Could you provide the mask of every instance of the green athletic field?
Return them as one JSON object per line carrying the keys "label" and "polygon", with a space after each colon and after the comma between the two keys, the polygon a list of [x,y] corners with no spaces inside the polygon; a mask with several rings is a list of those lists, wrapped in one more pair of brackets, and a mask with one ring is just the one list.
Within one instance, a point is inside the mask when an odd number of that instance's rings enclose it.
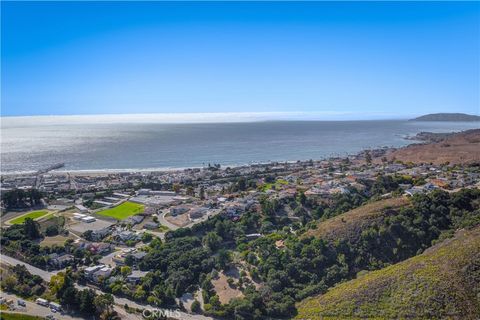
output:
{"label": "green athletic field", "polygon": [[144,212],[144,205],[139,204],[127,201],[113,208],[108,209],[97,212],[96,214],[100,215],[114,218],[118,220],[122,220],[134,215]]}
{"label": "green athletic field", "polygon": [[39,210],[37,211],[33,211],[18,217],[9,221],[10,224],[22,224],[25,220],[27,218],[36,219],[40,217],[44,216],[50,212],[46,210]]}

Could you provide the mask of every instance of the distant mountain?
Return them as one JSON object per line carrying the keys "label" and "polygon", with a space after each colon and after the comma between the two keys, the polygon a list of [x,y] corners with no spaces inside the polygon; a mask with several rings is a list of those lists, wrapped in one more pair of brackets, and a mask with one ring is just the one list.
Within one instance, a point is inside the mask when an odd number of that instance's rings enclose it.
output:
{"label": "distant mountain", "polygon": [[458,122],[465,121],[480,121],[480,116],[461,113],[436,113],[434,114],[429,114],[418,117],[410,120],[411,121],[460,121]]}

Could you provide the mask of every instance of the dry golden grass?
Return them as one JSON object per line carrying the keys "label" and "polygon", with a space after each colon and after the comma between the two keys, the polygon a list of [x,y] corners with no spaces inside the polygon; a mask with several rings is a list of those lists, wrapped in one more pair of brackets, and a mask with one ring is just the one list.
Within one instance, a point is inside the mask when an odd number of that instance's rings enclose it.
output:
{"label": "dry golden grass", "polygon": [[243,297],[243,294],[238,288],[230,286],[227,281],[228,278],[233,278],[236,282],[239,278],[239,273],[237,269],[229,269],[226,273],[220,272],[217,279],[211,280],[214,287],[215,292],[218,294],[220,302],[223,304],[227,304],[231,299]]}
{"label": "dry golden grass", "polygon": [[[423,163],[431,163],[439,165],[448,162],[452,164],[459,164],[476,163],[480,162],[480,129],[475,129],[456,134],[440,142],[416,145],[411,145],[397,150],[389,154],[387,157],[390,160],[396,159],[404,162]],[[376,159],[378,163],[380,159]]]}
{"label": "dry golden grass", "polygon": [[360,235],[362,230],[383,218],[387,214],[393,214],[388,210],[397,210],[402,207],[407,206],[410,204],[409,198],[405,197],[386,199],[370,203],[349,211],[340,215],[318,223],[316,229],[308,230],[304,235],[304,237],[312,236],[329,240],[333,240],[342,238],[351,240],[355,240]]}
{"label": "dry golden grass", "polygon": [[61,235],[57,235],[57,236],[50,237],[46,237],[40,242],[40,246],[44,247],[45,246],[50,246],[57,245],[61,246],[64,245],[64,244],[67,239],[75,239],[74,237],[70,235],[66,237],[66,236]]}

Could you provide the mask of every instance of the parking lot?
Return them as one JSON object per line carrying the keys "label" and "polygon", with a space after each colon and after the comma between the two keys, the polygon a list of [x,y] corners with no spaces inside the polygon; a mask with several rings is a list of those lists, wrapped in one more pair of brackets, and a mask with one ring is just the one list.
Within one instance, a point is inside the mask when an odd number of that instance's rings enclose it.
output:
{"label": "parking lot", "polygon": [[176,201],[175,196],[161,195],[138,195],[132,198],[131,197],[131,201],[144,204],[153,206],[170,204]]}
{"label": "parking lot", "polygon": [[94,230],[92,231],[98,230],[109,227],[110,226],[114,224],[114,223],[99,219],[93,222],[88,223],[75,220],[71,219],[69,223],[68,228],[72,231],[80,234],[88,230]]}

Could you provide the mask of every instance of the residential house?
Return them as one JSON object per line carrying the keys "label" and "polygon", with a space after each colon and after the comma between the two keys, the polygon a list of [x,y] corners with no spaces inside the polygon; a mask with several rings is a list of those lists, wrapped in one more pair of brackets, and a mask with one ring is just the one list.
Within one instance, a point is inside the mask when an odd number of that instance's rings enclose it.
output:
{"label": "residential house", "polygon": [[52,267],[60,269],[70,265],[70,263],[74,261],[74,256],[70,254],[62,254],[60,255],[56,253],[53,253],[48,256],[49,258],[49,263]]}
{"label": "residential house", "polygon": [[145,277],[148,272],[144,271],[134,270],[131,274],[126,277],[126,281],[130,283],[137,284],[140,282],[143,277]]}
{"label": "residential house", "polygon": [[96,281],[94,282],[99,282],[102,278],[104,279],[108,277],[109,277],[113,270],[113,268],[105,266],[105,267],[102,268],[96,271],[92,274],[92,280]]}
{"label": "residential house", "polygon": [[131,254],[130,255],[132,258],[135,265],[136,265],[142,261],[143,259],[147,254],[146,252],[142,251],[138,251]]}
{"label": "residential house", "polygon": [[101,240],[107,236],[112,232],[110,228],[104,228],[102,229],[96,230],[92,231],[92,232],[91,236],[92,240],[97,241]]}
{"label": "residential house", "polygon": [[83,270],[86,277],[88,278],[92,278],[93,274],[97,271],[105,267],[105,265],[94,265],[96,266],[91,266],[86,268]]}
{"label": "residential house", "polygon": [[146,223],[145,223],[143,227],[146,229],[151,230],[155,229],[159,227],[159,223],[158,223],[151,221]]}
{"label": "residential house", "polygon": [[76,240],[75,244],[79,249],[83,250],[87,250],[93,253],[94,254],[98,254],[103,255],[107,254],[113,250],[114,246],[108,243],[98,242],[94,242],[82,241]]}
{"label": "residential house", "polygon": [[421,187],[415,186],[411,188],[410,188],[406,190],[405,189],[405,194],[409,195],[407,196],[412,196],[416,194],[423,193],[424,191],[425,190]]}
{"label": "residential house", "polygon": [[125,220],[124,219],[124,223],[132,225],[135,225],[141,223],[144,219],[145,217],[142,215],[135,215],[130,217]]}

